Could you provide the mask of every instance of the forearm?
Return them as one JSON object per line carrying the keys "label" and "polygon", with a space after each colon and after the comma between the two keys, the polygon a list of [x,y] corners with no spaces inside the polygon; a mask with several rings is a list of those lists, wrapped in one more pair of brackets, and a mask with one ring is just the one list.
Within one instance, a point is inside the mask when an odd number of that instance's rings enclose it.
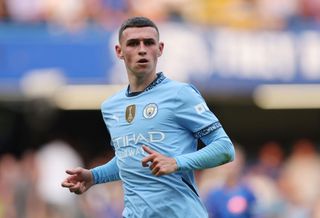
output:
{"label": "forearm", "polygon": [[94,184],[98,184],[103,183],[120,180],[119,171],[119,169],[116,162],[116,157],[114,157],[114,158],[105,164],[94,168],[92,169],[91,170],[93,177]]}
{"label": "forearm", "polygon": [[178,171],[193,170],[197,170],[215,167],[233,161],[235,154],[233,145],[231,141],[222,128],[220,128],[206,136],[200,139],[205,143],[206,146],[198,151],[187,154],[180,155],[175,157],[178,167]]}

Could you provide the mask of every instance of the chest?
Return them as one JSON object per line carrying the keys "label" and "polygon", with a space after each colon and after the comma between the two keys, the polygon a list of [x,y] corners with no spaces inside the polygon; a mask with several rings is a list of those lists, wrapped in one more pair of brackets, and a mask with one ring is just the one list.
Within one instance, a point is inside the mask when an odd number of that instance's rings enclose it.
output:
{"label": "chest", "polygon": [[152,135],[152,132],[170,128],[174,126],[174,104],[170,98],[163,98],[159,99],[153,98],[155,99],[139,99],[123,101],[113,105],[109,110],[107,109],[103,111],[104,120],[109,130],[110,134],[112,138],[119,137],[126,135],[131,135],[135,137],[146,137]]}

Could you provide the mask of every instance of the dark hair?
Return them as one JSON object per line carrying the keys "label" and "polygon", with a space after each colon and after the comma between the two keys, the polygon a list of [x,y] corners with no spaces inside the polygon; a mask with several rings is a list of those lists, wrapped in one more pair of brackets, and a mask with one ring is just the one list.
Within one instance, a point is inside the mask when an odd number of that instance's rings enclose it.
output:
{"label": "dark hair", "polygon": [[121,37],[121,36],[124,30],[128,28],[137,27],[151,27],[155,28],[159,37],[159,32],[158,28],[153,21],[145,17],[132,17],[134,18],[130,18],[123,22],[119,30],[119,34],[118,36],[119,42]]}

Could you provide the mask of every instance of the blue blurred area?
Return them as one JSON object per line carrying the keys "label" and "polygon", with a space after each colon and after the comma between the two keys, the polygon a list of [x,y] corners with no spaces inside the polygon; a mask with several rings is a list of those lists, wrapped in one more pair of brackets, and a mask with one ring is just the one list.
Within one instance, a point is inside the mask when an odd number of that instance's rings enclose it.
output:
{"label": "blue blurred area", "polygon": [[28,71],[36,69],[45,69],[56,68],[62,71],[66,77],[69,83],[85,82],[88,83],[107,82],[107,78],[106,74],[107,68],[111,65],[112,59],[110,52],[108,50],[108,45],[112,32],[97,28],[93,25],[76,32],[77,33],[66,32],[61,29],[44,25],[27,25],[13,23],[0,24],[0,83],[2,80],[18,82]]}
{"label": "blue blurred area", "polygon": [[[239,31],[220,28],[202,28],[182,23],[167,22],[160,25],[162,34],[162,39],[167,46],[163,55],[160,59],[159,70],[164,72],[171,78],[187,82],[191,82],[206,90],[216,90],[224,92],[250,90],[258,84],[320,83],[320,62],[317,61],[317,57],[320,52],[320,32],[316,28],[305,30],[290,29],[278,31],[255,31],[245,30]],[[32,25],[25,25],[17,23],[1,23],[0,28],[0,84],[10,83],[16,85],[27,74],[34,70],[43,71],[50,69],[58,70],[62,72],[68,84],[80,83],[85,84],[99,84],[126,83],[125,73],[121,72],[122,61],[117,60],[112,47],[116,42],[116,33],[112,30],[103,28],[97,25],[92,24],[73,32],[51,25],[40,24]]]}

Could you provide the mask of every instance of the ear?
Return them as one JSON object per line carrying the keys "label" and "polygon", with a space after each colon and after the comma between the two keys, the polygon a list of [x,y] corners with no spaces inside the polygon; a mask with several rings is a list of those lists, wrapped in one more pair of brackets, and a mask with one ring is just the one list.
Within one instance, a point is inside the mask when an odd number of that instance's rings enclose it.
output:
{"label": "ear", "polygon": [[123,59],[124,58],[121,47],[120,45],[116,45],[115,48],[116,54],[119,59]]}
{"label": "ear", "polygon": [[156,56],[160,57],[162,55],[164,47],[164,43],[163,42],[159,42],[159,46],[158,55]]}

